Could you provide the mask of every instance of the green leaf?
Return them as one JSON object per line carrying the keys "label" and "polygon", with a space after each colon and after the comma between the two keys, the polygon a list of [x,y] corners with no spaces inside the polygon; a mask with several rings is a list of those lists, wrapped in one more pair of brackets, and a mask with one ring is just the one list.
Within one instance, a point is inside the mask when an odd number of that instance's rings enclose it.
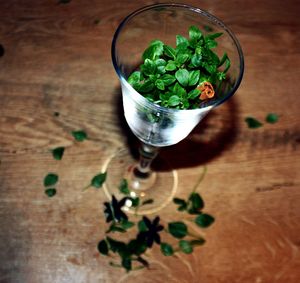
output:
{"label": "green leaf", "polygon": [[49,188],[45,190],[45,194],[49,197],[52,197],[56,195],[56,189],[54,188]]}
{"label": "green leaf", "polygon": [[158,75],[159,74],[164,74],[166,72],[165,67],[167,63],[164,59],[157,59],[155,62]]}
{"label": "green leaf", "polygon": [[217,71],[217,65],[216,65],[212,63],[206,63],[208,62],[202,64],[205,69],[208,73],[213,74]]}
{"label": "green leaf", "polygon": [[206,45],[209,49],[211,49],[217,47],[218,44],[217,43],[215,40],[205,38],[207,39],[205,39]]}
{"label": "green leaf", "polygon": [[198,226],[202,228],[206,228],[213,224],[214,220],[214,217],[208,214],[201,214],[196,217],[195,222]]}
{"label": "green leaf", "polygon": [[123,179],[120,183],[119,187],[119,191],[123,194],[125,195],[129,195],[130,193],[130,191],[128,187],[128,183],[126,179]]}
{"label": "green leaf", "polygon": [[145,93],[151,92],[154,88],[155,87],[154,83],[149,80],[147,80],[142,84],[140,85],[139,90],[140,92]]}
{"label": "green leaf", "polygon": [[199,80],[200,76],[200,70],[193,70],[189,72],[189,76],[188,83],[189,86],[193,86],[197,84]]}
{"label": "green leaf", "polygon": [[190,99],[194,99],[198,97],[199,97],[200,94],[200,90],[196,89],[191,90],[188,94],[188,98]]}
{"label": "green leaf", "polygon": [[196,68],[201,66],[202,60],[202,55],[200,54],[194,54],[191,59],[191,63],[192,67],[196,67]]}
{"label": "green leaf", "polygon": [[176,238],[182,238],[186,236],[188,231],[187,226],[182,222],[172,222],[168,224],[168,229],[170,233],[170,234]]}
{"label": "green leaf", "polygon": [[259,121],[256,119],[252,117],[246,117],[245,120],[246,124],[247,122],[248,128],[255,129],[263,126],[263,124]]}
{"label": "green leaf", "polygon": [[172,92],[176,95],[180,97],[185,97],[186,95],[186,90],[177,82],[176,82],[172,89]]}
{"label": "green leaf", "polygon": [[168,74],[164,74],[166,75],[161,76],[161,78],[160,78],[163,82],[165,86],[168,86],[175,82],[176,80],[175,76]]}
{"label": "green leaf", "polygon": [[222,66],[225,62],[225,68],[223,72],[224,73],[226,73],[229,69],[231,65],[230,59],[229,58],[226,52],[225,52],[222,57],[218,64],[218,67]]}
{"label": "green leaf", "polygon": [[173,202],[178,205],[180,206],[176,209],[179,211],[183,211],[187,209],[187,202],[183,199],[178,198],[174,198],[173,201]]}
{"label": "green leaf", "polygon": [[63,147],[58,147],[52,150],[52,154],[54,158],[54,159],[58,160],[61,160],[63,156],[65,148]]}
{"label": "green leaf", "polygon": [[101,240],[98,244],[98,250],[101,254],[105,255],[108,255],[109,249],[106,241],[105,240]]}
{"label": "green leaf", "polygon": [[129,84],[133,86],[134,87],[138,84],[140,83],[141,77],[141,73],[140,71],[136,71],[134,72],[129,76],[127,80]]}
{"label": "green leaf", "polygon": [[277,114],[273,113],[269,113],[268,115],[267,113],[266,120],[265,118],[266,122],[273,124],[277,122],[278,122],[279,118],[279,116]]}
{"label": "green leaf", "polygon": [[165,89],[165,85],[163,80],[161,79],[157,79],[155,82],[155,86],[160,90],[164,90]]}
{"label": "green leaf", "polygon": [[177,62],[181,65],[185,63],[190,57],[188,54],[184,54],[180,53],[181,54],[178,54],[176,58],[176,62]]}
{"label": "green leaf", "polygon": [[170,46],[166,45],[164,45],[164,54],[169,57],[173,59],[177,58],[176,57],[176,53],[175,49]]}
{"label": "green leaf", "polygon": [[163,59],[159,58],[160,59],[156,59],[155,62],[155,63],[157,67],[162,66],[166,66],[167,62]]}
{"label": "green leaf", "polygon": [[191,40],[196,40],[196,41],[200,39],[202,36],[202,34],[198,27],[194,26],[191,26],[189,29],[189,36]]}
{"label": "green leaf", "polygon": [[176,35],[176,44],[177,48],[179,46],[183,47],[187,47],[189,44],[188,39],[184,37],[181,35]]}
{"label": "green leaf", "polygon": [[226,73],[229,69],[231,65],[231,62],[229,58],[228,57],[225,61],[225,68],[223,72]]}
{"label": "green leaf", "polygon": [[204,202],[200,195],[199,194],[194,192],[195,193],[192,193],[189,197],[189,201],[191,202],[192,206],[193,209],[196,210],[200,210],[204,208]]}
{"label": "green leaf", "polygon": [[149,46],[144,52],[142,56],[142,60],[149,59],[153,60],[158,58],[163,54],[164,46],[163,42],[159,40],[155,40],[151,42]]}
{"label": "green leaf", "polygon": [[193,247],[189,241],[184,240],[180,240],[179,242],[179,246],[182,252],[187,253],[185,254],[189,254],[193,252]]}
{"label": "green leaf", "polygon": [[186,98],[188,97],[184,97],[182,100],[181,110],[182,109],[188,109],[190,104],[189,103],[188,99]]}
{"label": "green leaf", "polygon": [[106,179],[107,173],[108,172],[103,172],[105,173],[101,173],[93,177],[91,181],[91,185],[96,188],[101,188]]}
{"label": "green leaf", "polygon": [[225,62],[228,57],[227,53],[225,52],[222,57],[219,63],[218,67],[222,66]]}
{"label": "green leaf", "polygon": [[162,243],[161,242],[160,247],[162,254],[166,256],[170,256],[174,254],[174,252],[173,248],[170,244],[164,243]]}
{"label": "green leaf", "polygon": [[153,74],[155,75],[149,75],[149,80],[154,83],[155,83],[155,82],[160,76],[157,74]]}
{"label": "green leaf", "polygon": [[168,105],[172,107],[179,105],[181,101],[180,97],[176,96],[178,95],[173,95],[169,98],[168,103]]}
{"label": "green leaf", "polygon": [[166,71],[173,71],[177,69],[177,67],[174,61],[170,60],[169,60],[165,68]]}
{"label": "green leaf", "polygon": [[85,140],[86,138],[87,140],[87,135],[85,131],[81,130],[77,131],[73,131],[72,134],[76,141],[81,142]]}
{"label": "green leaf", "polygon": [[216,65],[217,68],[218,64],[219,66],[220,60],[217,54],[211,50],[210,49],[206,50],[207,61],[209,65],[210,64]]}
{"label": "green leaf", "polygon": [[188,85],[189,81],[189,72],[185,69],[179,69],[175,74],[175,76],[178,81],[182,86],[186,87]]}
{"label": "green leaf", "polygon": [[45,176],[44,181],[44,186],[46,187],[55,185],[58,181],[59,178],[57,174],[53,173],[49,173],[49,174]]}
{"label": "green leaf", "polygon": [[222,32],[218,32],[218,33],[209,34],[204,37],[207,39],[215,39],[223,35],[223,33]]}
{"label": "green leaf", "polygon": [[144,64],[141,65],[141,71],[142,71],[144,75],[149,76],[153,74],[155,74],[156,70],[156,66],[155,62],[149,59],[145,59]]}

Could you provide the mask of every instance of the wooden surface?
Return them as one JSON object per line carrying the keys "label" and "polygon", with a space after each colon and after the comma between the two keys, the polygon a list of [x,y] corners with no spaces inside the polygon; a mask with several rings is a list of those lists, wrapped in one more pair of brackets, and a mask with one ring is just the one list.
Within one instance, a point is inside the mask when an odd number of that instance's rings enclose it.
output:
{"label": "wooden surface", "polygon": [[[206,203],[206,211],[215,216],[216,224],[202,233],[208,242],[191,255],[183,255],[178,258],[164,258],[156,247],[148,256],[152,270],[145,269],[127,274],[121,269],[110,267],[107,259],[97,252],[97,243],[104,235],[105,228],[102,210],[105,197],[103,193],[92,189],[82,193],[82,189],[101,168],[109,155],[128,143],[128,139],[132,139],[120,110],[120,89],[117,77],[111,63],[110,52],[111,39],[118,24],[128,13],[146,4],[151,4],[156,1],[140,1],[74,0],[67,4],[57,4],[57,0],[36,1],[0,0],[0,43],[5,49],[0,61],[0,282],[11,283],[120,282],[245,283],[300,283],[300,234],[299,113],[300,63],[299,20],[300,2],[295,0],[237,1],[185,1],[189,4],[198,5],[221,18],[236,34],[241,43],[245,57],[245,75],[240,88],[232,99],[211,113],[186,140],[165,150],[178,170],[179,178],[178,196],[187,196],[205,164],[209,170],[199,189]],[[263,121],[268,112],[276,112],[281,118],[276,125],[267,124],[256,130],[247,128],[243,118],[251,115]],[[58,172],[60,179],[55,197],[49,198],[44,194],[43,179],[48,172]],[[83,143],[75,143],[69,132],[83,128],[91,138]],[[62,161],[54,161],[49,150],[58,146],[66,146],[65,154]],[[161,217],[168,221],[180,216],[174,213],[175,207],[171,204],[161,212]]]}

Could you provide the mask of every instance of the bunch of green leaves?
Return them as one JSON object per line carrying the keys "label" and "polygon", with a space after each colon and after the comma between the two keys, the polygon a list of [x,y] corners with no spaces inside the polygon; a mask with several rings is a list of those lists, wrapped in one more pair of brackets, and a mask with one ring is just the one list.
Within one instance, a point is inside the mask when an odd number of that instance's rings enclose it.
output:
{"label": "bunch of green leaves", "polygon": [[225,52],[221,59],[212,49],[216,48],[218,44],[216,40],[222,33],[205,34],[196,27],[192,25],[189,29],[189,38],[179,35],[176,36],[176,47],[174,48],[165,44],[160,40],[154,40],[144,52],[142,56],[143,62],[138,69],[131,74],[128,78],[128,82],[133,86],[133,88],[144,96],[150,101],[165,107],[180,109],[191,109],[198,108],[202,102],[199,98],[200,90],[196,88],[203,82],[210,82],[215,88],[226,78],[226,74],[230,66],[230,60]]}
{"label": "bunch of green leaves", "polygon": [[[110,224],[109,228],[106,232],[107,236],[99,242],[98,247],[99,252],[106,256],[117,255],[120,259],[120,263],[111,262],[112,266],[122,267],[128,271],[148,267],[149,263],[145,257],[146,251],[156,245],[158,245],[163,255],[167,256],[171,256],[178,252],[182,252],[187,254],[192,253],[195,247],[204,244],[205,240],[199,235],[191,233],[187,225],[181,221],[174,221],[167,223],[167,228],[160,224],[160,217],[156,216],[152,220],[144,216],[137,222],[130,221],[128,216],[122,208],[129,200],[134,208],[154,202],[152,200],[148,200],[141,202],[139,198],[134,199],[138,201],[133,202],[134,198],[130,197],[130,189],[127,182],[124,178],[119,185],[119,193],[126,195],[118,201],[114,195],[110,202],[104,202],[104,213],[106,218],[106,222]],[[214,221],[212,216],[203,213],[204,203],[199,194],[193,191],[187,200],[175,198],[174,202],[179,205],[179,210],[184,211],[190,214],[197,215],[195,222],[199,227],[204,228],[209,227]],[[107,235],[111,233],[124,233],[135,226],[137,231],[134,238],[127,241],[123,241],[117,240]],[[162,241],[162,233],[171,235],[177,241],[175,244]],[[199,180],[203,180],[204,173]]]}

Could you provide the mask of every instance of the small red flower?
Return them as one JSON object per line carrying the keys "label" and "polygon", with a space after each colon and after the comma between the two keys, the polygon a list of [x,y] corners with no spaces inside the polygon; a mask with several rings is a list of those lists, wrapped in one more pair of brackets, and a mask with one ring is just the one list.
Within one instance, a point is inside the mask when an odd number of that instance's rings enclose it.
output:
{"label": "small red flower", "polygon": [[197,87],[197,89],[201,91],[201,93],[199,97],[199,99],[203,100],[208,99],[214,97],[215,93],[214,89],[211,83],[209,82],[203,82],[202,84]]}

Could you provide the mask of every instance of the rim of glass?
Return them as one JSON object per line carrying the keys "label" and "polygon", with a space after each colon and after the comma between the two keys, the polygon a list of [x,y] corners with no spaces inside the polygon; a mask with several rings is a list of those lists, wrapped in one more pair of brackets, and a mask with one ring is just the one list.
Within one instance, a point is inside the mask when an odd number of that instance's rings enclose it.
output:
{"label": "rim of glass", "polygon": [[[113,65],[118,76],[120,80],[123,80],[132,90],[138,97],[142,101],[147,104],[151,105],[151,107],[155,108],[159,111],[168,112],[194,112],[201,111],[208,107],[215,107],[221,104],[230,98],[236,91],[241,83],[244,71],[244,59],[242,50],[239,42],[233,32],[219,19],[213,15],[206,11],[196,7],[185,4],[175,3],[162,3],[158,4],[154,4],[145,6],[134,11],[124,18],[119,25],[116,30],[113,37],[111,48],[111,54]],[[118,65],[116,55],[116,45],[118,37],[121,32],[123,28],[130,19],[143,12],[157,8],[162,8],[165,7],[172,7],[190,10],[194,12],[205,16],[209,20],[217,25],[222,27],[226,31],[233,41],[237,49],[239,55],[240,65],[239,72],[239,76],[235,83],[234,87],[230,91],[227,96],[213,104],[208,105],[194,109],[177,109],[169,108],[156,104],[152,102],[147,99],[133,88],[127,81],[127,80],[122,73]]]}

